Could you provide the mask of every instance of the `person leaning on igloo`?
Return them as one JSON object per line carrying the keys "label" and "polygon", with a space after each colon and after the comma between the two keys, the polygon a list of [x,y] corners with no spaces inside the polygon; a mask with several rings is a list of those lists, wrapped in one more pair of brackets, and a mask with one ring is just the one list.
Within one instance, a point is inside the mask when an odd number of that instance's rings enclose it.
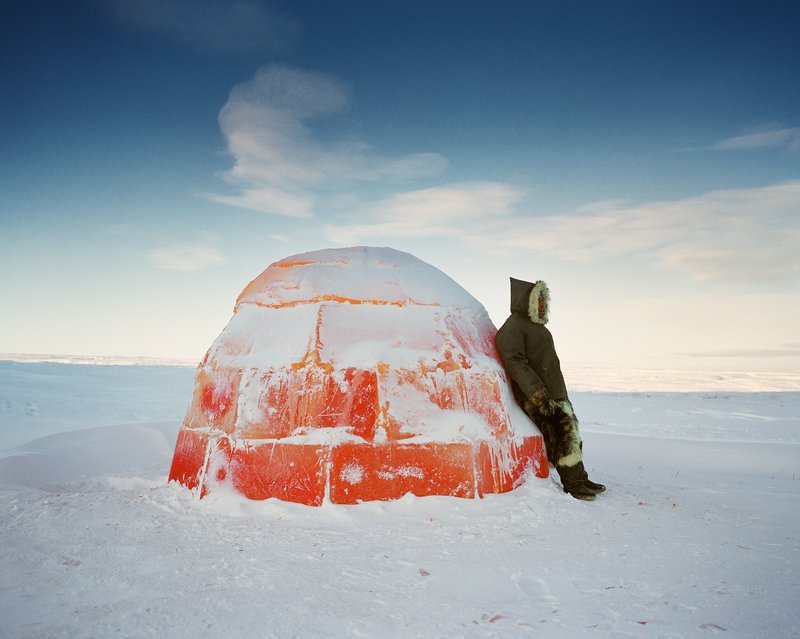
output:
{"label": "person leaning on igloo", "polygon": [[551,333],[545,326],[549,319],[549,289],[543,280],[532,283],[511,278],[511,314],[498,331],[494,341],[506,372],[510,378],[513,392],[517,401],[543,434],[548,460],[558,473],[565,491],[577,499],[594,500],[597,494],[605,491],[606,487],[589,480],[582,461],[582,444],[579,433],[579,425],[569,398]]}

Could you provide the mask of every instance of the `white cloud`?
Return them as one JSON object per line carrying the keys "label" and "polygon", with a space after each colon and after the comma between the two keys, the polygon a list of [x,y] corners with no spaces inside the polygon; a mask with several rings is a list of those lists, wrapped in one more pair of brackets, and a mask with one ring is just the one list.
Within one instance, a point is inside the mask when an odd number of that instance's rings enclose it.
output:
{"label": "white cloud", "polygon": [[217,248],[200,246],[177,245],[157,248],[150,251],[149,256],[153,264],[159,268],[170,270],[185,271],[197,271],[221,265],[227,262],[223,254]]}
{"label": "white cloud", "polygon": [[275,49],[282,49],[296,38],[300,30],[299,24],[296,20],[254,0],[106,0],[107,6],[116,19],[139,28],[160,32],[191,44],[219,49],[247,49],[265,46]]}
{"label": "white cloud", "polygon": [[509,185],[495,182],[480,182],[476,183],[456,183],[431,188],[400,193],[356,211],[357,218],[366,218],[368,222],[339,225],[327,225],[324,230],[327,237],[336,244],[357,244],[368,238],[385,237],[429,237],[434,236],[459,237],[471,231],[477,233],[480,226],[491,223],[491,219],[512,214],[515,206],[523,196],[523,192]]}
{"label": "white cloud", "polygon": [[713,145],[712,149],[728,151],[784,148],[793,151],[800,151],[800,127],[771,129],[725,139]]}
{"label": "white cloud", "polygon": [[697,281],[725,280],[747,282],[800,276],[800,180],[766,187],[712,191],[696,197],[634,205],[618,201],[595,202],[566,215],[531,215],[518,210],[525,193],[504,183],[463,183],[403,193],[355,211],[361,221],[343,225],[328,225],[323,230],[330,241],[339,244],[356,244],[372,239],[439,237],[459,240],[477,252],[497,256],[525,252],[562,261],[590,263],[617,257],[638,256],[664,269],[684,271]]}
{"label": "white cloud", "polygon": [[267,213],[271,213],[287,217],[298,218],[308,218],[313,216],[313,197],[309,194],[299,191],[293,191],[272,186],[254,186],[245,188],[235,195],[228,195],[209,193],[205,196],[213,201],[227,205]]}
{"label": "white cloud", "polygon": [[[349,221],[338,220],[323,227],[326,237],[335,244],[355,244],[378,238],[453,238],[484,254],[504,255],[512,251],[527,251],[564,261],[588,263],[623,256],[635,256],[663,268],[682,271],[697,280],[755,281],[800,275],[800,215],[800,181],[758,188],[717,190],[692,198],[636,204],[614,201],[596,202],[564,214],[538,215],[521,208],[525,193],[512,185],[499,182],[463,182],[401,192],[366,204],[354,186],[372,182],[385,191],[387,184],[436,175],[446,168],[446,160],[436,153],[422,153],[390,158],[375,154],[365,142],[349,139],[331,141],[310,127],[310,122],[341,113],[350,106],[347,87],[327,74],[272,65],[260,69],[253,79],[234,87],[218,118],[235,165],[221,175],[233,192],[206,194],[210,199],[224,204],[292,218],[311,218],[323,197],[329,210],[348,211]],[[715,148],[734,149],[800,146],[800,128],[784,128],[721,141]]]}
{"label": "white cloud", "polygon": [[343,112],[349,105],[349,91],[339,82],[326,74],[272,65],[259,69],[253,80],[235,86],[219,116],[220,127],[227,140],[229,152],[234,159],[234,166],[221,176],[236,190],[234,194],[208,194],[212,200],[226,204],[289,217],[311,217],[319,193],[330,192],[338,194],[358,182],[399,181],[440,174],[448,164],[442,156],[432,153],[419,153],[398,157],[384,157],[372,152],[368,145],[357,140],[321,141],[308,126],[308,121]]}
{"label": "white cloud", "polygon": [[748,281],[796,276],[800,270],[800,181],[759,188],[711,191],[698,197],[625,206],[617,202],[593,204],[570,215],[526,217],[516,216],[469,238],[471,245],[497,251],[512,249],[532,251],[561,260],[592,262],[610,257],[636,255],[652,259],[662,267],[685,271],[697,280],[725,280]]}

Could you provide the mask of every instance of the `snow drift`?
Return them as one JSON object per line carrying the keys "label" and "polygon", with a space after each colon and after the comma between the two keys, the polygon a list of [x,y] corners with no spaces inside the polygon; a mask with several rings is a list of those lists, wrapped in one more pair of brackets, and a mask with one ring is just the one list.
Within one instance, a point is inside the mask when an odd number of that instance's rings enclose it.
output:
{"label": "snow drift", "polygon": [[515,404],[492,341],[496,331],[483,306],[447,275],[411,255],[391,249],[360,247],[317,251],[285,258],[271,265],[245,288],[237,300],[233,317],[199,365],[192,400],[179,436],[169,477],[204,495],[219,488],[231,488],[251,499],[277,498],[312,505],[395,499],[407,493],[471,498],[512,490],[530,471],[543,478],[549,475],[540,434]]}

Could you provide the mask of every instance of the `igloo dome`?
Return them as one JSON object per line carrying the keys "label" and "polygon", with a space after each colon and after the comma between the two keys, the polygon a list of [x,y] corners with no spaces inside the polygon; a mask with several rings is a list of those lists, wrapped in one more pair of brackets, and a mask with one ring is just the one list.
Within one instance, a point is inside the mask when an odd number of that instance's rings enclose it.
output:
{"label": "igloo dome", "polygon": [[443,272],[411,255],[389,248],[358,247],[310,252],[276,261],[243,290],[236,302],[234,316],[210,348],[198,368],[192,400],[177,441],[169,479],[180,482],[201,496],[225,486],[251,499],[275,498],[312,505],[395,499],[409,492],[419,496],[446,495],[469,498],[512,490],[531,472],[543,478],[549,473],[540,434],[514,402],[493,343],[496,330],[482,305]]}

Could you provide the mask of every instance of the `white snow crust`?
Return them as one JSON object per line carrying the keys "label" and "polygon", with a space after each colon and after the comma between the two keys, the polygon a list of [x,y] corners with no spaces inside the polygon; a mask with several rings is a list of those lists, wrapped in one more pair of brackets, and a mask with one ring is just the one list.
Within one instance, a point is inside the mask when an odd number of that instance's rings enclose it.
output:
{"label": "white snow crust", "polygon": [[[475,299],[451,278],[438,269],[408,253],[389,248],[373,247],[354,247],[346,249],[327,249],[288,257],[275,263],[276,268],[264,273],[247,287],[238,300],[238,304],[257,304],[265,306],[276,306],[294,303],[303,303],[329,296],[357,301],[379,300],[388,304],[405,305],[409,304],[469,308],[475,306]],[[280,273],[282,264],[290,275],[283,280]],[[295,275],[297,267],[301,270],[302,276],[299,282]],[[272,283],[265,290],[261,284],[264,280]]]}
{"label": "white snow crust", "polygon": [[[0,638],[111,637],[196,639],[200,637],[564,638],[708,637],[792,639],[800,635],[800,392],[754,392],[755,377],[747,378],[748,392],[733,392],[743,378],[740,374],[722,374],[712,389],[694,392],[613,392],[571,392],[581,422],[588,470],[610,489],[591,504],[565,496],[555,481],[531,478],[516,491],[479,500],[407,496],[397,501],[314,508],[277,501],[251,502],[222,489],[197,502],[184,487],[166,484],[174,442],[191,393],[195,370],[187,367],[111,366],[0,362]],[[686,374],[652,373],[664,384],[685,385]],[[597,371],[596,378],[612,387],[616,373]],[[350,468],[347,477],[357,482],[358,468]],[[635,378],[617,374],[627,384]]]}

